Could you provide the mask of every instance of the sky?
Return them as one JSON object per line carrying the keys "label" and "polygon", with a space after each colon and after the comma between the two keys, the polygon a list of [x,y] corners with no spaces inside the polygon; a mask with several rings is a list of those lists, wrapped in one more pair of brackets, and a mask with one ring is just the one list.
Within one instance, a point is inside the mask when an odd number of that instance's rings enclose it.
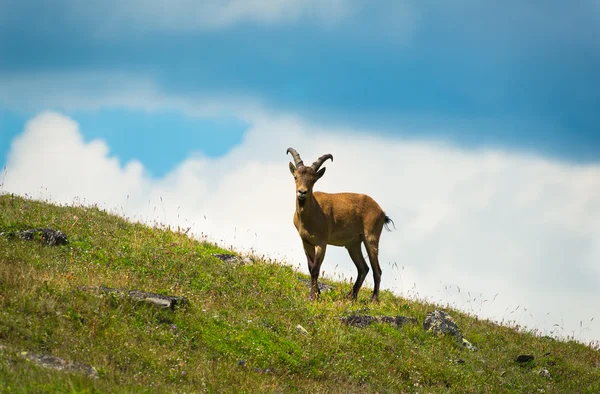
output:
{"label": "sky", "polygon": [[[543,335],[572,336],[583,342],[600,341],[600,319],[594,306],[600,304],[600,103],[600,6],[597,1],[505,1],[500,4],[467,0],[444,3],[435,1],[297,0],[146,1],[0,0],[0,167],[0,191],[69,204],[94,204],[134,220],[190,227],[190,233],[247,252],[270,256],[307,273],[301,243],[293,225],[294,186],[285,152],[291,145],[310,163],[326,152],[335,156],[315,189],[328,192],[352,191],[372,195],[395,222],[397,230],[381,235],[382,288],[402,295],[445,304],[498,321],[515,322]],[[332,279],[356,277],[354,266],[344,248],[328,248],[323,268]]]}

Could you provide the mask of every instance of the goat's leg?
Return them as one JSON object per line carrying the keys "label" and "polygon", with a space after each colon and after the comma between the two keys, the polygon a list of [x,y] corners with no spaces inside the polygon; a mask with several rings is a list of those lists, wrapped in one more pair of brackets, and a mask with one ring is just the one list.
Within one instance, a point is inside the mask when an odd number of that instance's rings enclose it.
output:
{"label": "goat's leg", "polygon": [[309,271],[310,272],[312,272],[312,267],[314,266],[315,252],[315,246],[303,240],[303,246],[307,259],[307,263]]}
{"label": "goat's leg", "polygon": [[[315,294],[314,289],[314,284],[316,280],[314,277],[313,273],[315,270],[315,246],[303,240],[303,245],[305,254],[307,258],[308,269],[311,276],[311,287],[309,299],[313,300]],[[317,295],[319,290],[317,285]],[[317,270],[317,278],[318,276],[318,268]]]}
{"label": "goat's leg", "polygon": [[356,301],[358,293],[369,270],[368,266],[363,256],[361,248],[361,243],[360,241],[346,247],[352,260],[354,263],[358,271],[356,281],[348,297]]}
{"label": "goat's leg", "polygon": [[324,258],[327,244],[323,245],[317,245],[315,248],[315,254],[312,267],[310,267],[311,280],[311,284],[310,299],[313,300],[320,294],[320,290],[318,286],[318,279],[320,271],[320,268]]}
{"label": "goat's leg", "polygon": [[378,296],[379,292],[382,271],[379,264],[378,255],[379,237],[367,237],[365,240],[365,246],[369,259],[371,267],[373,270],[374,288],[372,297],[372,301],[379,302]]}

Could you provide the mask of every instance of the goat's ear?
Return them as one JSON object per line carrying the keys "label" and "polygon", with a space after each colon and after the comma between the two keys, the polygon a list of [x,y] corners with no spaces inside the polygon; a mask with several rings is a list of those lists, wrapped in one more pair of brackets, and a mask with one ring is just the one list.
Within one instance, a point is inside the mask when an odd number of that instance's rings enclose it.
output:
{"label": "goat's ear", "polygon": [[320,169],[316,174],[317,176],[317,180],[321,178],[324,175],[326,168],[324,168]]}
{"label": "goat's ear", "polygon": [[289,168],[292,175],[296,174],[295,173],[296,168],[293,163],[289,162]]}

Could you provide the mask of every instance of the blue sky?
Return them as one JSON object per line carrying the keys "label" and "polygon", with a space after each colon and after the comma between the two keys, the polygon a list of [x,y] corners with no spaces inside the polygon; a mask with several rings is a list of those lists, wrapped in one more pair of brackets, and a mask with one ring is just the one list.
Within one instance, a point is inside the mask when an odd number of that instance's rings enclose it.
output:
{"label": "blue sky", "polygon": [[[8,167],[0,176],[0,190],[69,204],[85,201],[137,220],[192,228],[190,234],[276,258],[306,270],[298,236],[291,222],[295,195],[285,152],[292,145],[308,163],[325,152],[336,157],[317,186],[322,191],[354,191],[370,194],[394,220],[398,229],[381,237],[382,287],[408,297],[416,287],[419,297],[450,304],[495,320],[513,320],[544,333],[555,333],[600,341],[600,322],[588,306],[600,304],[600,268],[600,4],[597,0],[546,1],[324,0],[103,0],[0,0],[0,165]],[[323,269],[349,278],[357,273],[343,248],[328,248]],[[468,294],[495,301],[474,310]]]}
{"label": "blue sky", "polygon": [[[186,1],[171,2],[170,19],[161,18],[160,2],[107,2],[88,2],[88,7],[66,0],[50,3],[39,1],[0,1],[3,16],[0,25],[0,75],[9,80],[14,75],[99,72],[150,76],[161,93],[186,96],[213,94],[220,97],[251,97],[270,109],[295,113],[325,124],[355,125],[402,137],[442,139],[468,148],[493,147],[527,151],[575,162],[597,162],[600,158],[600,37],[599,8],[594,1],[567,3],[561,1],[484,3],[464,0],[444,6],[432,1],[380,2],[373,6],[361,1],[335,2],[320,8],[310,1],[294,10],[279,10],[268,1],[238,18],[215,25],[206,14],[213,11],[200,7],[198,20],[184,17],[195,7]],[[240,141],[245,123],[227,114],[219,119],[192,119],[176,112],[151,113],[112,105],[108,108],[66,111],[82,124],[86,138],[103,137],[120,156],[140,158],[153,174],[162,175],[193,150],[219,156]],[[24,108],[7,97],[2,106],[0,151],[5,153],[10,140],[23,129],[24,120],[42,108]],[[154,140],[167,149],[157,156],[148,140]],[[177,140],[189,141],[183,147]]]}

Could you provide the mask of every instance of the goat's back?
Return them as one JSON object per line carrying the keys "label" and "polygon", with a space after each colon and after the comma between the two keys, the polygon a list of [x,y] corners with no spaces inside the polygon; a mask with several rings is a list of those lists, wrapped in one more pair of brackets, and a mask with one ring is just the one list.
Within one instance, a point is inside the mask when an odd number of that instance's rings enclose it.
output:
{"label": "goat's back", "polygon": [[380,235],[385,219],[385,213],[376,201],[368,195],[355,193],[334,193],[314,192],[314,196],[325,215],[329,220],[330,242],[335,245],[346,245],[356,239],[357,234],[362,237],[374,234]]}

